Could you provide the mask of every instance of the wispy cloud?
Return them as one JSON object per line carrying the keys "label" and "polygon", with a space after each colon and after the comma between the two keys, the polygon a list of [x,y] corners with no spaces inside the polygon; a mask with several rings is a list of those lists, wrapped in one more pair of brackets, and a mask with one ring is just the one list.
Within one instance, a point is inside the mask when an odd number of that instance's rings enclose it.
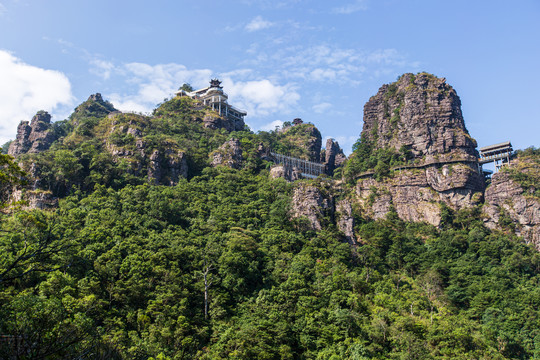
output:
{"label": "wispy cloud", "polygon": [[257,6],[263,9],[278,9],[289,8],[299,3],[306,1],[307,0],[287,0],[283,1],[275,0],[242,0],[242,2],[248,5],[253,6]]}
{"label": "wispy cloud", "polygon": [[353,2],[346,4],[342,6],[336,7],[332,9],[332,13],[339,14],[351,14],[356,12],[361,11],[367,10],[367,1],[365,0],[357,0]]}
{"label": "wispy cloud", "polygon": [[20,59],[8,52],[0,50],[0,94],[0,135],[0,141],[4,142],[15,135],[17,125],[20,120],[28,120],[39,110],[45,110],[51,112],[59,109],[63,106],[71,106],[74,100],[69,79],[61,72],[41,68],[27,64]]}
{"label": "wispy cloud", "polygon": [[[107,61],[95,62],[96,69],[102,69],[103,73],[98,73],[99,76],[106,80],[108,71],[114,71],[114,75],[123,78],[125,83],[130,84],[124,92],[119,91],[106,95],[115,106],[122,111],[150,112],[156,105],[172,95],[183,83],[189,83],[196,88],[207,86],[209,79],[216,74],[211,69],[189,69],[183,65],[174,63],[153,65],[142,63],[132,63],[117,65]],[[270,78],[261,77],[248,67],[217,75],[222,81],[231,103],[237,107],[247,111],[250,117],[265,116],[277,113],[287,113],[296,105],[300,97],[293,83],[280,83]]]}
{"label": "wispy cloud", "polygon": [[104,80],[110,79],[111,73],[115,70],[115,66],[112,62],[98,59],[93,59],[89,61],[92,66],[89,71],[95,75],[99,76],[100,77]]}
{"label": "wispy cloud", "polygon": [[0,4],[0,16],[4,15],[7,11],[6,7],[1,3]]}
{"label": "wispy cloud", "polygon": [[330,109],[332,106],[332,104],[325,102],[321,103],[320,103],[313,106],[312,109],[315,113],[323,113]]}
{"label": "wispy cloud", "polygon": [[275,120],[273,121],[265,124],[261,126],[258,130],[267,131],[275,130],[277,128],[275,127],[280,127],[283,125],[283,121],[279,120]]}
{"label": "wispy cloud", "polygon": [[208,69],[198,69],[192,70],[188,69],[183,65],[174,63],[151,65],[143,63],[129,63],[116,66],[105,61],[104,68],[114,68],[117,75],[123,77],[125,81],[131,85],[128,91],[109,94],[109,98],[118,109],[125,111],[131,111],[150,112],[159,103],[165,98],[169,97],[184,83],[189,83],[196,87],[205,85],[212,74],[212,71]]}
{"label": "wispy cloud", "polygon": [[369,51],[344,48],[335,45],[321,44],[316,46],[265,47],[254,45],[246,52],[251,55],[244,64],[250,67],[271,70],[282,78],[295,81],[309,81],[322,83],[351,84],[358,84],[367,73],[371,74],[382,73],[386,71],[404,67],[410,68],[418,65],[409,61],[406,57],[395,49],[378,49]]}
{"label": "wispy cloud", "polygon": [[271,22],[266,20],[264,20],[261,16],[257,16],[249,22],[245,27],[245,28],[248,32],[252,32],[262,30],[273,26],[275,24]]}
{"label": "wispy cloud", "polygon": [[293,84],[288,84],[280,85],[268,79],[253,80],[247,81],[236,81],[229,77],[224,77],[223,80],[224,87],[226,88],[230,98],[234,100],[234,104],[245,109],[250,116],[264,116],[276,113],[288,113],[296,105],[300,98],[300,94],[296,90]]}

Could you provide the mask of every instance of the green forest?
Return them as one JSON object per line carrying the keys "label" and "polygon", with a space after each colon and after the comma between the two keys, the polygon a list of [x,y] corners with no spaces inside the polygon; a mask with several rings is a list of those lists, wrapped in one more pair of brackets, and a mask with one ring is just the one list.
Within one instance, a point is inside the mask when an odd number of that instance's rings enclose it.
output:
{"label": "green forest", "polygon": [[[22,155],[17,163],[7,155],[1,155],[0,174],[2,205],[0,236],[0,358],[5,359],[377,359],[540,359],[540,253],[514,234],[511,222],[500,231],[486,229],[481,217],[481,205],[457,212],[441,204],[442,226],[400,221],[395,211],[375,222],[353,208],[359,244],[349,245],[331,218],[324,221],[322,231],[313,231],[306,218],[290,216],[293,189],[301,182],[324,190],[337,199],[349,196],[350,180],[339,187],[328,185],[340,181],[340,171],[335,176],[294,182],[268,176],[271,163],[257,156],[258,145],[306,156],[305,148],[294,150],[314,125],[302,124],[288,132],[233,132],[202,127],[201,120],[209,110],[197,109],[190,99],[176,98],[162,103],[151,116],[129,114],[107,117],[112,108],[84,102],[68,120],[52,124],[58,139],[47,152]],[[188,175],[172,186],[157,184],[146,177],[147,158],[138,155],[136,138],[127,131],[127,127],[139,129],[147,151],[173,149],[187,153]],[[8,198],[14,186],[28,186],[28,166],[16,164],[38,164],[41,192],[59,197],[58,207],[43,210],[26,208],[24,201],[14,204]],[[245,154],[242,169],[209,166],[211,156],[221,144],[233,137],[240,140]],[[346,173],[368,169],[355,163]],[[538,158],[538,152],[530,149],[524,156]],[[111,149],[124,151],[114,158]],[[357,151],[368,151],[358,144]]]}

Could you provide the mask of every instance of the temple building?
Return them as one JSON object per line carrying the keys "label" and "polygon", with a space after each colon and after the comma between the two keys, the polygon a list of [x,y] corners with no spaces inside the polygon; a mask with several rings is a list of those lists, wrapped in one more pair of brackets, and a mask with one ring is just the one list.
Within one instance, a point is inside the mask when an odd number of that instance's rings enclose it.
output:
{"label": "temple building", "polygon": [[223,90],[221,83],[218,79],[211,79],[209,87],[204,88],[190,92],[180,90],[176,92],[176,96],[187,96],[200,101],[205,105],[217,112],[222,116],[235,121],[241,120],[243,123],[243,119],[247,114],[247,112],[238,109],[228,103],[228,95]]}

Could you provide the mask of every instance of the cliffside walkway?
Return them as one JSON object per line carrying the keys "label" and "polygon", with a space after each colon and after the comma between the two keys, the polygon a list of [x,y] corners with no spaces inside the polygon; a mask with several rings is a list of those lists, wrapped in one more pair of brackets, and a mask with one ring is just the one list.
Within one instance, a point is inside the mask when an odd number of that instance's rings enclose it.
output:
{"label": "cliffside walkway", "polygon": [[[391,171],[396,171],[410,169],[418,169],[425,168],[433,166],[441,166],[446,164],[461,163],[468,163],[473,164],[477,166],[478,163],[473,160],[469,159],[453,159],[455,160],[435,161],[429,162],[421,164],[413,165],[401,165],[388,169]],[[356,178],[360,178],[372,176],[375,174],[375,171],[367,171],[357,175]]]}
{"label": "cliffside walkway", "polygon": [[271,155],[275,160],[275,164],[281,164],[285,167],[295,168],[299,170],[302,177],[309,178],[317,178],[320,174],[325,174],[326,166],[323,164],[309,161],[284,155],[272,152],[271,151]]}

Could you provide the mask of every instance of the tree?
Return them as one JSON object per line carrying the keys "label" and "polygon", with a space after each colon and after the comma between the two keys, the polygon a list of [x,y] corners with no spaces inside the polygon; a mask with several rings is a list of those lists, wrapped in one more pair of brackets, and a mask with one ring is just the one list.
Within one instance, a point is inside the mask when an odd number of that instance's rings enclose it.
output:
{"label": "tree", "polygon": [[0,208],[5,206],[12,191],[15,186],[22,185],[26,183],[24,177],[27,174],[16,164],[11,156],[3,154],[0,154]]}
{"label": "tree", "polygon": [[213,283],[213,281],[211,278],[211,272],[215,269],[211,263],[210,265],[208,261],[205,256],[203,267],[203,270],[199,272],[199,275],[203,278],[204,284],[204,318],[208,320],[209,302],[209,290]]}
{"label": "tree", "polygon": [[430,319],[431,325],[433,322],[433,313],[435,306],[435,301],[443,294],[441,282],[439,275],[436,271],[431,270],[419,278],[420,286],[426,297],[428,301],[430,309]]}
{"label": "tree", "polygon": [[187,92],[191,92],[195,90],[194,89],[189,83],[184,83],[179,89],[179,90],[183,90]]}
{"label": "tree", "polygon": [[59,264],[53,258],[70,246],[68,244],[59,242],[54,233],[55,220],[50,215],[40,212],[21,212],[9,221],[2,222],[0,241],[0,251],[3,255],[0,258],[0,284],[22,278],[30,274],[40,272],[51,272],[63,268],[66,264]]}

